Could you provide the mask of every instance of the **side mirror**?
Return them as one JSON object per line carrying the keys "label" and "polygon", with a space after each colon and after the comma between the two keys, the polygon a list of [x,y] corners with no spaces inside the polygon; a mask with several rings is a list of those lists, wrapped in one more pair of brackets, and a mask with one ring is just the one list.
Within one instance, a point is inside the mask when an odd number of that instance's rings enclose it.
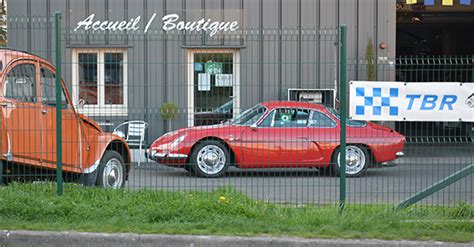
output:
{"label": "side mirror", "polygon": [[79,99],[79,103],[78,101],[79,105],[78,103],[79,108],[83,108],[85,104],[85,100],[83,99]]}
{"label": "side mirror", "polygon": [[258,128],[256,123],[255,123],[251,125],[250,126],[251,130],[256,131],[257,129]]}

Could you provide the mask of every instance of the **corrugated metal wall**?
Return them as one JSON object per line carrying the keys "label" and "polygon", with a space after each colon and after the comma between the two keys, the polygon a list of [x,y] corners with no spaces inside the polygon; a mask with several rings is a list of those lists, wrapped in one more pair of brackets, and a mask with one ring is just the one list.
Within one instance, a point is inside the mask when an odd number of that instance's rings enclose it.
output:
{"label": "corrugated metal wall", "polygon": [[[71,76],[72,47],[127,47],[129,65],[128,80],[129,88],[128,97],[129,117],[104,117],[110,120],[119,122],[128,119],[144,119],[150,122],[149,141],[162,134],[165,124],[159,117],[159,106],[166,101],[172,101],[179,104],[180,108],[186,109],[186,48],[205,47],[228,47],[240,49],[241,107],[245,108],[259,101],[286,98],[287,88],[333,88],[337,74],[337,67],[333,64],[325,64],[324,61],[336,61],[338,55],[336,46],[329,40],[324,40],[314,33],[316,29],[330,36],[333,28],[345,23],[348,27],[348,57],[352,59],[361,59],[365,57],[367,40],[371,38],[374,44],[376,57],[395,57],[395,24],[396,18],[395,0],[17,0],[8,2],[8,17],[48,16],[59,10],[63,13],[63,27],[67,27],[63,51],[64,77],[70,84]],[[71,31],[78,23],[93,12],[96,20],[127,20],[140,15],[145,22],[154,13],[158,14],[153,26],[158,33],[161,28],[161,17],[170,13],[176,13],[188,20],[197,20],[203,17],[219,20],[238,20],[241,29],[247,30],[246,40],[240,39],[223,40],[219,38],[210,38],[206,35],[166,36],[151,36],[138,39],[131,35],[115,36],[111,39],[104,36],[78,35]],[[50,59],[54,57],[52,51],[54,45],[53,30],[11,30],[9,34],[10,46],[31,51]],[[356,69],[349,71],[348,79],[365,79],[364,70]],[[382,50],[377,47],[380,42],[388,43],[387,49]],[[184,120],[176,122],[175,128],[182,127],[187,124]],[[387,75],[378,75],[382,78],[387,79]],[[320,62],[318,66],[314,66],[314,62]]]}

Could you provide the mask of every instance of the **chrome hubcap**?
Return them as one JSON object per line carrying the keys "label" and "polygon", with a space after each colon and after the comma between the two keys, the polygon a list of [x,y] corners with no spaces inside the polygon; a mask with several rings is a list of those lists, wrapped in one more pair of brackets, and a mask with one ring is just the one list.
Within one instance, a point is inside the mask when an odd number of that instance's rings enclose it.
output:
{"label": "chrome hubcap", "polygon": [[103,174],[104,187],[109,188],[117,188],[121,187],[123,180],[123,171],[122,166],[119,160],[115,158],[113,158],[108,161],[105,166]]}
{"label": "chrome hubcap", "polygon": [[[356,146],[347,146],[346,149],[346,174],[353,175],[358,173],[362,171],[364,168],[366,164],[366,159],[365,154],[362,149]],[[340,168],[340,152],[338,155],[338,165]]]}
{"label": "chrome hubcap", "polygon": [[217,154],[215,153],[207,153],[205,154],[204,155],[203,160],[207,166],[212,166],[216,165],[219,160],[219,158]]}
{"label": "chrome hubcap", "polygon": [[211,175],[219,173],[224,167],[226,162],[226,157],[224,151],[219,147],[215,145],[208,145],[199,150],[197,157],[197,165],[200,170],[205,173]]}

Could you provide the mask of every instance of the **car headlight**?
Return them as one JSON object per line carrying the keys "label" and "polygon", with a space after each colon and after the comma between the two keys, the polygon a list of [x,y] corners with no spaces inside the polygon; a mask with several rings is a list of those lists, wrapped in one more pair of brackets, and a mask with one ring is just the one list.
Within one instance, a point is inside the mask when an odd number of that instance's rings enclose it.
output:
{"label": "car headlight", "polygon": [[174,149],[185,139],[185,135],[180,135],[179,137],[175,139],[171,142],[170,142],[163,144],[157,146],[156,148],[162,150],[170,150]]}
{"label": "car headlight", "polygon": [[167,133],[166,133],[160,138],[165,138],[173,135],[177,133],[179,131],[172,131]]}

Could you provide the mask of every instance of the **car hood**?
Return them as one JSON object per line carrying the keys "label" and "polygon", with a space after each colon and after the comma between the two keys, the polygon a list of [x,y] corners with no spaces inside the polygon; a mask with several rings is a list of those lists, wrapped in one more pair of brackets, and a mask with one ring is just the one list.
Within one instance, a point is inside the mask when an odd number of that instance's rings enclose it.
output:
{"label": "car hood", "polygon": [[161,136],[153,142],[152,146],[156,146],[162,143],[167,143],[173,141],[180,136],[185,135],[190,136],[190,138],[200,138],[206,136],[218,136],[223,137],[236,132],[240,132],[247,126],[243,126],[224,124],[218,124],[214,125],[200,126],[184,128],[167,133]]}
{"label": "car hood", "polygon": [[189,130],[205,130],[221,128],[226,127],[231,125],[223,124],[214,124],[216,125],[212,125],[198,126],[186,128]]}
{"label": "car hood", "polygon": [[199,126],[184,128],[177,131],[177,132],[181,132],[198,131],[202,131],[215,130],[229,127],[233,125],[223,124],[214,124],[216,125],[211,125]]}
{"label": "car hood", "polygon": [[103,132],[102,128],[93,120],[82,114],[78,114],[80,119],[87,125],[88,125],[92,127],[98,131],[101,132]]}
{"label": "car hood", "polygon": [[230,129],[234,131],[238,129],[242,129],[247,127],[249,126],[235,125],[230,124],[222,123],[224,124],[207,125],[203,126],[199,126],[184,128],[173,132],[172,135],[176,136],[177,135],[185,133],[194,132],[205,132],[209,133],[210,131],[214,132],[218,132],[224,129],[225,133],[230,133]]}

